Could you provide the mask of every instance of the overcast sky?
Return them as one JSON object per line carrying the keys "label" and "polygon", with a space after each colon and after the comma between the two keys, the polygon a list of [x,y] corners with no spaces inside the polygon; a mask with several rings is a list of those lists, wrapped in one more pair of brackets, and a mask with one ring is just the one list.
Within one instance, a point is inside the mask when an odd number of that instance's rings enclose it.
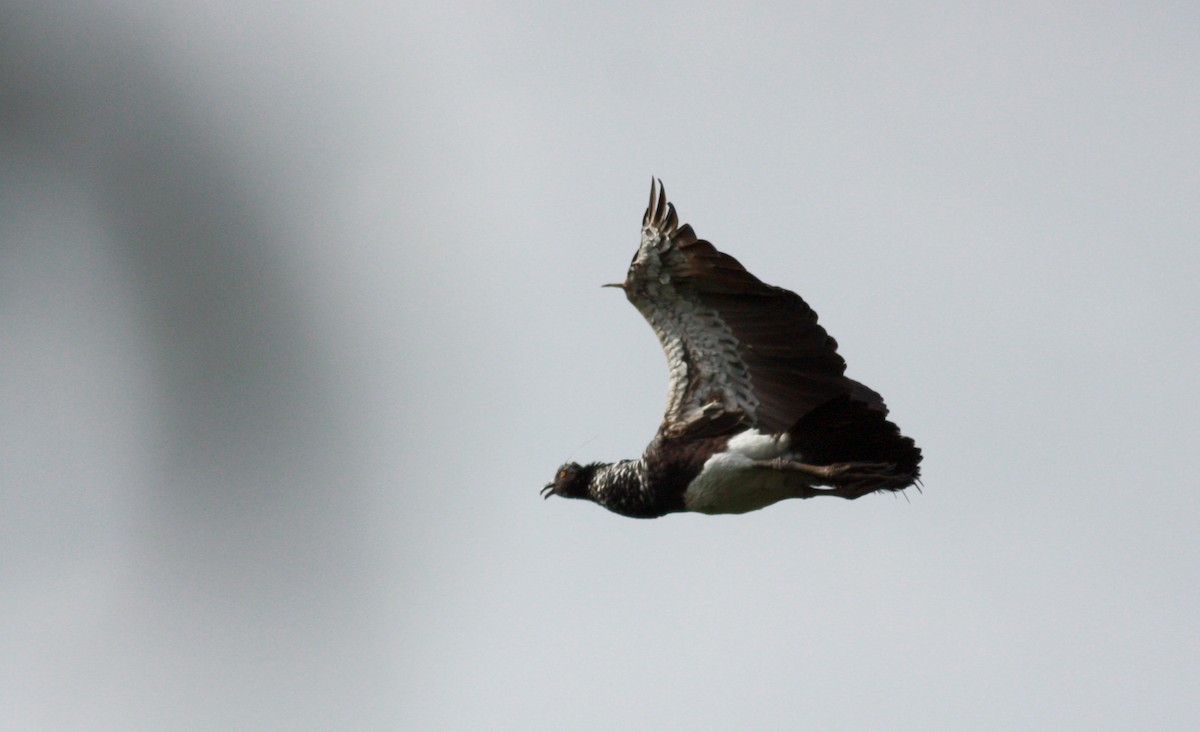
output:
{"label": "overcast sky", "polygon": [[[1193,729],[1200,720],[1198,485],[1200,314],[1200,10],[1191,3],[845,3],[709,4],[148,2],[17,2],[0,9],[0,652],[0,728],[28,730]],[[637,457],[661,420],[667,373],[654,335],[620,293],[598,285],[620,280],[634,250],[651,175],[661,176],[683,220],[766,281],[800,292],[839,342],[851,375],[885,395],[895,421],[925,449],[922,493],[785,502],[750,515],[629,520],[583,502],[538,498],[560,462]]]}

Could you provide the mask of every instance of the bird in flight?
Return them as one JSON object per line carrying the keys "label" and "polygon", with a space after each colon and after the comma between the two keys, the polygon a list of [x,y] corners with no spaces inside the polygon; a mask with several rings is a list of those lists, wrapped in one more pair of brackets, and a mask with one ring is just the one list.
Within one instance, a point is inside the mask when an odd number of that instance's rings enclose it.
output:
{"label": "bird in flight", "polygon": [[853,499],[878,491],[900,491],[918,482],[922,451],[887,418],[887,409],[880,394],[844,375],[846,365],[833,338],[817,323],[817,315],[796,293],[763,283],[733,258],[696,236],[690,225],[682,224],[660,181],[654,179],[642,224],[641,241],[623,283],[615,284],[651,325],[665,352],[669,374],[668,399],[663,421],[641,458],[610,463],[565,463],[542,491],[543,495],[587,499],[626,517],[651,518],[682,511],[714,514],[751,512],[788,498],[809,498],[825,495]]}

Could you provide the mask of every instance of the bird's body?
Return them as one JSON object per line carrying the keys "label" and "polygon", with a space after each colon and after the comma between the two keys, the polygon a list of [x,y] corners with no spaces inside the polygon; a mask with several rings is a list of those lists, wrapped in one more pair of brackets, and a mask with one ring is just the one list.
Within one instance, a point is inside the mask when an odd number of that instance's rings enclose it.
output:
{"label": "bird's body", "polygon": [[836,351],[836,342],[818,325],[815,313],[795,293],[765,284],[680,222],[661,185],[654,183],[643,223],[641,243],[621,288],[650,324],[665,350],[670,378],[666,414],[657,434],[640,458],[609,464],[565,464],[544,491],[548,495],[589,499],[623,515],[647,518],[673,512],[746,513],[787,498],[832,495],[853,499],[875,491],[898,491],[917,482],[921,451],[890,422],[882,398],[869,388],[844,376],[845,363]]}

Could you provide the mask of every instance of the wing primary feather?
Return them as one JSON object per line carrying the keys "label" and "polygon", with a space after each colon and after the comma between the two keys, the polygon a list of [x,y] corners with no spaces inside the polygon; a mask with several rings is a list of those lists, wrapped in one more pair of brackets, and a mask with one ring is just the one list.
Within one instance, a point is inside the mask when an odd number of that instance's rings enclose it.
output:
{"label": "wing primary feather", "polygon": [[643,219],[643,227],[649,225],[655,206],[657,187],[662,184],[658,179],[652,176],[650,192],[648,204]]}

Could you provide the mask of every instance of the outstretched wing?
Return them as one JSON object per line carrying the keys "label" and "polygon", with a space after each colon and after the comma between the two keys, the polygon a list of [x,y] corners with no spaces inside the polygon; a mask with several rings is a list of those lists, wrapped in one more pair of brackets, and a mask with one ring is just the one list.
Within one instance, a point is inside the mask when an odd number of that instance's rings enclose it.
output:
{"label": "outstretched wing", "polygon": [[786,431],[811,410],[837,397],[846,396],[881,414],[887,414],[882,398],[867,387],[844,376],[845,362],[837,353],[835,340],[819,325],[812,309],[795,293],[763,283],[734,259],[695,235],[690,225],[681,225],[673,205],[668,200],[660,181],[654,180],[643,221],[641,242],[622,286],[628,298],[648,321],[661,343],[668,362],[670,383],[662,437],[698,431],[711,434],[749,426],[772,432]]}

